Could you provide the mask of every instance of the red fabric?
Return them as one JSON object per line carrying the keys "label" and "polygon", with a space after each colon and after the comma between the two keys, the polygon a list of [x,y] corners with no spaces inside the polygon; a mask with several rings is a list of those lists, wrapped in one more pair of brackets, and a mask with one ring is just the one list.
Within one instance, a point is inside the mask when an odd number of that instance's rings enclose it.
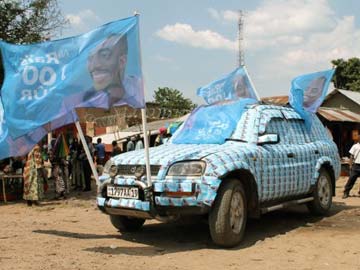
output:
{"label": "red fabric", "polygon": [[166,133],[166,128],[165,127],[161,127],[160,129],[159,127],[159,133],[162,134]]}

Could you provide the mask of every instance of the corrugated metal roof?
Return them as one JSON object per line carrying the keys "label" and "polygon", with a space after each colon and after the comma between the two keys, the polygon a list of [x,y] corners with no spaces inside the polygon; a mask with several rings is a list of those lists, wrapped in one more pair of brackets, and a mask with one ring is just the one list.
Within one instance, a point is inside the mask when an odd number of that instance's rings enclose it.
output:
{"label": "corrugated metal roof", "polygon": [[327,100],[329,99],[337,93],[339,93],[343,95],[351,100],[356,103],[360,105],[360,93],[358,92],[347,90],[337,89],[335,89],[329,93],[326,97],[325,100]]}
{"label": "corrugated metal roof", "polygon": [[332,122],[356,122],[360,123],[360,115],[349,110],[346,110],[334,108],[328,108],[320,107],[318,110],[318,114],[319,114],[326,119]]}
{"label": "corrugated metal roof", "polygon": [[[166,119],[150,122],[147,123],[147,129],[151,131],[153,131],[152,134],[156,134],[157,131],[158,133],[159,128],[164,127],[174,122],[182,122],[186,120],[186,118],[191,114],[188,114],[184,116],[178,118]],[[132,126],[128,128],[123,130],[123,131],[130,132],[136,132],[141,133],[142,131],[142,125],[139,124],[139,125]]]}
{"label": "corrugated metal roof", "polygon": [[273,96],[271,97],[267,97],[261,98],[262,101],[268,103],[279,105],[286,105],[288,102],[288,96]]}
{"label": "corrugated metal roof", "polygon": [[347,97],[353,101],[360,105],[360,93],[358,92],[353,91],[345,90],[338,89],[339,92]]}

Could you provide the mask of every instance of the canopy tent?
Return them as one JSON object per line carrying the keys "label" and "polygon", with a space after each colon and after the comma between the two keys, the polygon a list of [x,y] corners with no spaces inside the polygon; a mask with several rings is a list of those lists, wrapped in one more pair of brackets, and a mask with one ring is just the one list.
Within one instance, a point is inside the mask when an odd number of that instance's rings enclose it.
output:
{"label": "canopy tent", "polygon": [[[171,123],[178,122],[184,122],[190,114],[187,114],[178,118],[165,119],[151,122],[148,123],[147,126],[148,131],[151,131],[151,134],[158,134],[159,132],[159,128],[164,127],[168,127]],[[125,132],[131,132],[142,133],[142,126],[140,125],[137,125],[133,126],[123,130]]]}
{"label": "canopy tent", "polygon": [[[123,141],[132,136],[139,134],[141,135],[143,131],[142,130],[142,126],[140,123],[139,125],[135,125],[123,130],[120,132],[114,132],[101,135],[93,137],[93,143],[97,143],[97,138],[101,138],[103,143],[106,144],[111,144],[114,140],[119,142]],[[156,135],[159,133],[159,129],[162,127],[167,127],[171,125],[172,123],[176,123],[185,121],[190,114],[185,115],[178,118],[167,119],[150,122],[147,124],[148,132],[150,132],[150,135]]]}
{"label": "canopy tent", "polygon": [[118,141],[123,140],[134,135],[139,134],[139,132],[113,132],[115,133],[110,133],[97,136],[93,137],[93,143],[97,143],[97,139],[100,138],[101,138],[103,143],[106,144],[111,144],[113,140],[114,141]]}

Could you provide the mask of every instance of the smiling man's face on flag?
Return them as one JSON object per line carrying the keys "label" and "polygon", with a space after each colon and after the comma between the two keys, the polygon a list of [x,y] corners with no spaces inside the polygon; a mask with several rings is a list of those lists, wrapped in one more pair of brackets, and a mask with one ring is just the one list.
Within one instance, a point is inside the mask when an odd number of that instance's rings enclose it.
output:
{"label": "smiling man's face on flag", "polygon": [[127,40],[126,35],[120,36],[112,35],[106,39],[91,52],[88,59],[88,69],[92,78],[95,90],[104,90],[108,88],[116,88],[121,87],[125,69],[126,65],[127,55]]}
{"label": "smiling man's face on flag", "polygon": [[311,106],[321,97],[324,85],[326,81],[326,79],[323,75],[322,77],[317,78],[312,81],[309,86],[305,91],[304,94],[304,98],[303,105],[306,109],[307,108]]}
{"label": "smiling man's face on flag", "polygon": [[235,93],[234,93],[236,97],[240,97],[244,98],[251,97],[249,92],[248,89],[249,87],[246,81],[246,80],[245,76],[241,75],[237,75],[234,80],[234,87]]}
{"label": "smiling man's face on flag", "polygon": [[76,118],[73,114],[76,108],[89,107],[108,109],[113,106],[118,106],[126,104],[135,108],[145,108],[145,103],[141,70],[138,16],[134,16],[106,24],[97,28],[90,32],[74,37],[38,43],[22,45],[8,43],[0,40],[0,47],[6,75],[1,90],[1,98],[4,114],[0,116],[0,153],[0,159],[10,155],[23,155],[22,151],[5,151],[9,139],[16,148],[21,145],[26,145],[28,150],[43,137],[47,132],[61,126],[74,122]]}

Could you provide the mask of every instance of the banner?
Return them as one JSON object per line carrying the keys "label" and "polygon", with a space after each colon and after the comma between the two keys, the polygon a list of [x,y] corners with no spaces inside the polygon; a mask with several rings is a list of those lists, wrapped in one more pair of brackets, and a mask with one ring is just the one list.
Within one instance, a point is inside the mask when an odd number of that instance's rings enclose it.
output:
{"label": "banner", "polygon": [[321,105],[325,98],[327,91],[335,70],[329,70],[303,75],[297,77],[292,80],[290,92],[289,97],[289,102],[292,107],[302,116],[305,121],[306,126],[309,128],[311,127],[311,113],[316,113],[318,109]]}
{"label": "banner", "polygon": [[290,104],[297,107],[302,106],[307,112],[315,113],[322,103],[324,101],[327,91],[335,70],[329,70],[303,75],[297,77],[292,80],[290,94],[289,98]]}
{"label": "banner", "polygon": [[197,95],[203,97],[207,104],[212,104],[220,101],[227,100],[235,100],[241,98],[250,98],[257,99],[255,91],[256,91],[252,86],[250,79],[244,67],[241,67],[236,69],[232,72],[217,80],[197,90]]}
{"label": "banner", "polygon": [[245,109],[246,105],[258,102],[254,99],[246,98],[244,99],[240,99],[236,101],[225,101],[210,105],[202,106],[195,109],[187,119],[179,131],[174,134],[171,141],[175,144],[223,144],[227,138],[230,138],[236,127],[239,120]]}
{"label": "banner", "polygon": [[64,117],[75,108],[86,107],[109,108],[113,106],[127,104],[135,108],[144,108],[145,104],[140,56],[138,20],[138,16],[128,18],[109,23],[85,34],[60,40],[46,42],[27,45],[17,45],[0,42],[1,49],[5,71],[5,80],[1,91],[2,101],[4,106],[6,123],[10,135],[15,138],[25,135],[54,120]]}
{"label": "banner", "polygon": [[33,131],[32,131],[27,134],[14,139],[10,136],[8,128],[6,122],[4,118],[4,111],[1,101],[0,104],[0,160],[8,157],[25,156],[44,136],[52,130],[71,123],[77,121],[77,117],[76,113],[69,113],[64,116],[59,118],[52,122],[42,126]]}

